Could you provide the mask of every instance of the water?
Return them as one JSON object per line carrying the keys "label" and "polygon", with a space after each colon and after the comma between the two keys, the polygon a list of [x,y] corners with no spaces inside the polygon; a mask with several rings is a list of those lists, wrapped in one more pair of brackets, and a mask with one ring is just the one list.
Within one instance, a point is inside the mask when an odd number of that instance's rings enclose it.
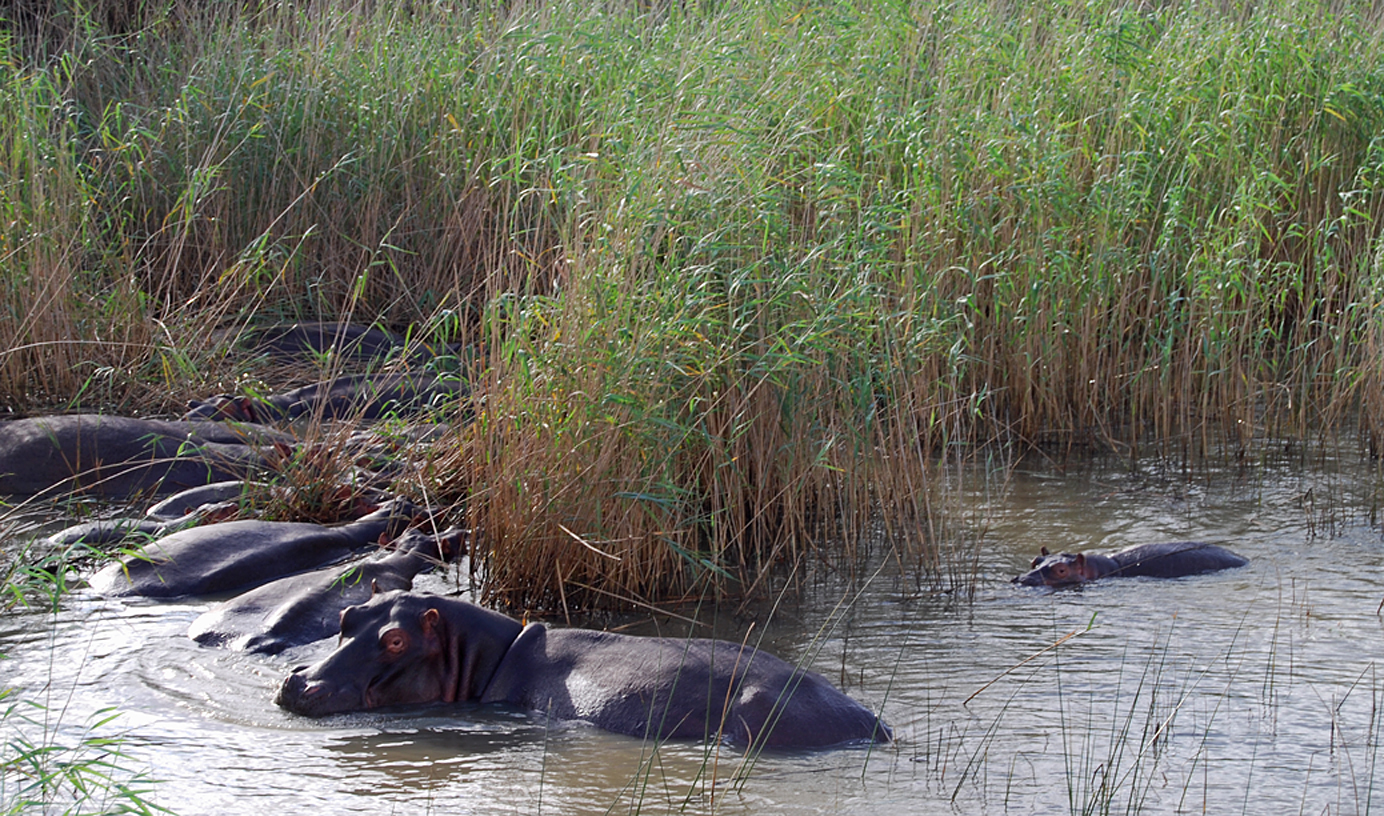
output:
{"label": "water", "polygon": [[[1377,473],[1350,452],[1304,465],[1290,460],[1186,478],[1103,463],[1067,471],[1020,468],[999,491],[995,480],[958,501],[983,530],[978,590],[973,600],[922,590],[889,559],[844,615],[833,613],[844,589],[819,589],[773,613],[701,610],[715,625],[697,632],[740,640],[746,632],[786,660],[803,660],[877,711],[896,729],[897,742],[871,750],[761,755],[686,743],[653,746],[579,725],[549,725],[522,712],[470,706],[307,720],[274,707],[272,693],[289,669],[322,654],[319,646],[267,659],[200,647],[185,638],[186,627],[207,605],[118,602],[76,594],[56,616],[17,612],[0,623],[0,680],[48,707],[46,731],[70,746],[109,708],[119,715],[93,732],[124,739],[127,770],[147,773],[149,798],[181,815],[269,811],[329,813],[919,813],[1361,813],[1384,811],[1384,770],[1377,770],[1384,685],[1377,662],[1384,653],[1384,538],[1371,517],[1381,491]],[[1052,549],[1115,548],[1149,540],[1214,540],[1252,559],[1244,569],[1174,581],[1118,578],[1059,593],[1009,584],[1043,544]],[[632,625],[640,633],[685,631],[666,620]]]}

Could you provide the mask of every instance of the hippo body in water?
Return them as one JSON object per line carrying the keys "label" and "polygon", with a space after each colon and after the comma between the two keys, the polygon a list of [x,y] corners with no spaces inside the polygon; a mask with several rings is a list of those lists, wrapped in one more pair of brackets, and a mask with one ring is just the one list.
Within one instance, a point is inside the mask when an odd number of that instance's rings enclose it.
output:
{"label": "hippo body in water", "polygon": [[265,465],[264,455],[253,444],[289,443],[292,439],[276,432],[208,422],[169,421],[98,415],[64,415],[14,420],[0,424],[0,494],[31,495],[52,491],[78,490],[102,496],[123,498],[139,493],[166,494],[211,482],[245,478],[248,473]]}
{"label": "hippo body in water", "polygon": [[268,483],[239,480],[229,480],[190,488],[168,497],[148,508],[145,514],[151,520],[170,522],[179,520],[202,507],[227,502],[238,502],[249,492],[258,490],[267,492],[270,488]]}
{"label": "hippo body in water", "polygon": [[450,354],[454,351],[448,346],[437,347],[413,341],[398,333],[371,326],[338,322],[303,322],[285,326],[274,326],[252,331],[249,346],[253,352],[286,358],[320,358],[330,355],[359,362],[382,361],[390,357],[405,356],[414,362],[425,362],[441,354]]}
{"label": "hippo body in water", "polygon": [[441,403],[452,401],[466,393],[459,380],[419,374],[394,373],[386,374],[343,376],[262,398],[243,396],[218,395],[206,401],[190,400],[185,419],[221,420],[225,419],[262,424],[295,420],[301,417],[315,417],[323,419],[355,418],[372,420],[393,414],[412,414]]}
{"label": "hippo body in water", "polygon": [[748,646],[720,640],[651,638],[576,629],[549,629],[541,624],[525,626],[508,617],[456,599],[398,592],[381,594],[342,613],[340,646],[318,664],[295,671],[283,682],[275,701],[292,712],[314,716],[399,705],[468,701],[511,704],[561,720],[584,721],[613,732],[651,739],[724,739],[744,745],[790,748],[818,748],[888,741],[891,731],[870,711],[832,686],[825,678]]}
{"label": "hippo body in water", "polygon": [[452,527],[434,536],[416,529],[408,531],[389,545],[392,549],[350,566],[324,569],[282,578],[225,601],[197,618],[188,630],[189,637],[205,646],[223,646],[237,650],[276,654],[288,648],[317,641],[340,633],[340,615],[345,608],[368,601],[374,592],[411,589],[414,576],[452,559],[461,551],[466,531]]}
{"label": "hippo body in water", "polygon": [[68,527],[45,538],[46,544],[52,547],[66,547],[80,544],[90,547],[107,547],[131,542],[144,543],[194,526],[219,522],[234,516],[239,508],[235,502],[216,502],[200,506],[176,518],[115,518],[82,523]]}
{"label": "hippo body in water", "polygon": [[338,562],[376,543],[381,535],[392,537],[402,532],[415,518],[416,508],[405,501],[394,500],[355,522],[333,527],[307,523],[242,520],[186,529],[150,543],[138,552],[99,570],[89,581],[93,589],[108,596],[139,596],[155,598],[214,595],[244,591],[282,577]]}
{"label": "hippo body in water", "polygon": [[1136,577],[1177,578],[1242,566],[1248,563],[1247,559],[1219,546],[1198,542],[1171,542],[1138,545],[1106,555],[1097,553],[1066,553],[1050,554],[1045,546],[1039,556],[1033,560],[1030,571],[1014,578],[1013,582],[1030,586],[1064,586],[1083,583],[1105,577]]}

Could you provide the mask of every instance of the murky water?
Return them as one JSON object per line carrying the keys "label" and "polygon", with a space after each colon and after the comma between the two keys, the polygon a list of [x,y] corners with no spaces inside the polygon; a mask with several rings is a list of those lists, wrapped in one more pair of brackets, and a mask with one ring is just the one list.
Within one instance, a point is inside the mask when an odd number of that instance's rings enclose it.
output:
{"label": "murky water", "polygon": [[[787,660],[804,660],[886,717],[899,740],[879,749],[747,757],[740,751],[689,744],[651,745],[577,725],[550,726],[521,712],[469,706],[310,720],[288,715],[271,704],[272,691],[291,666],[312,660],[319,649],[264,658],[202,648],[185,638],[185,629],[206,605],[125,603],[73,596],[58,615],[14,614],[0,623],[0,680],[47,706],[48,730],[70,744],[108,707],[119,715],[95,733],[124,738],[131,768],[148,772],[151,800],[180,814],[280,812],[347,813],[922,813],[1360,813],[1384,811],[1384,769],[1379,769],[1384,655],[1384,537],[1370,516],[1382,490],[1376,472],[1351,452],[1326,461],[1272,463],[1191,480],[1109,464],[1068,471],[1020,469],[1000,491],[994,482],[967,499],[968,511],[986,522],[979,590],[972,602],[923,592],[881,558],[882,570],[843,616],[835,611],[842,592],[820,591],[756,624],[752,635]],[[1247,569],[1174,581],[1120,579],[1062,592],[1018,588],[1007,582],[1039,549],[1109,548],[1176,538],[1217,541],[1252,559]],[[749,622],[721,610],[714,633],[740,640]]]}

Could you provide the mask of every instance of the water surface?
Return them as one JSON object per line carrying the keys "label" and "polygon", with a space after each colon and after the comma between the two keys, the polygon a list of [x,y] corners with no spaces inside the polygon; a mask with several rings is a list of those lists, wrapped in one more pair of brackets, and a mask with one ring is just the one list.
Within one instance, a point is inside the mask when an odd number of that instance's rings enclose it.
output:
{"label": "water surface", "polygon": [[[897,742],[873,749],[748,757],[739,749],[684,743],[656,746],[575,724],[550,724],[521,712],[468,705],[308,720],[275,708],[272,693],[288,670],[323,653],[319,646],[268,658],[199,647],[184,632],[207,604],[122,602],[77,594],[57,614],[15,613],[0,622],[0,680],[47,706],[46,728],[70,744],[108,708],[119,714],[95,733],[124,737],[129,765],[151,776],[151,799],[179,814],[253,813],[259,810],[329,813],[919,813],[1362,813],[1384,811],[1384,773],[1376,771],[1384,689],[1377,666],[1384,640],[1384,539],[1372,517],[1380,495],[1377,473],[1350,451],[1306,463],[1291,458],[1194,476],[1113,462],[1066,469],[1021,468],[1008,478],[970,474],[962,505],[983,548],[975,597],[932,591],[880,553],[875,577],[863,588],[823,582],[800,598],[786,598],[774,614],[702,608],[700,634],[753,641],[791,661],[803,661],[876,710],[896,729]],[[1181,580],[1118,579],[1058,593],[1009,584],[1039,549],[1111,549],[1152,540],[1214,540],[1252,559],[1247,568]],[[686,628],[668,619],[632,623],[627,632],[681,634]],[[455,578],[434,576],[431,589],[455,589]]]}

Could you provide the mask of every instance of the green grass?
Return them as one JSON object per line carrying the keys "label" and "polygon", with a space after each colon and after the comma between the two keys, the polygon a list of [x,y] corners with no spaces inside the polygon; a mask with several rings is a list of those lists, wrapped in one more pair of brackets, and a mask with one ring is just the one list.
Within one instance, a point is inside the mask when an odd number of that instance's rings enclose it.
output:
{"label": "green grass", "polygon": [[528,606],[758,589],[763,567],[821,554],[824,540],[849,556],[880,511],[912,556],[946,574],[929,528],[939,455],[989,441],[1197,453],[1227,437],[1235,446],[1361,419],[1371,440],[1382,431],[1380,182],[1384,179],[1384,77],[1378,16],[1367,2],[954,4],[748,1],[665,4],[547,2],[282,5],[251,2],[92,3],[91,21],[57,0],[0,53],[12,70],[0,94],[0,261],[4,270],[0,404],[25,408],[82,398],[164,410],[230,376],[209,347],[207,327],[324,316],[402,324],[445,318],[452,339],[475,346],[484,405],[474,426],[437,459],[435,488],[461,499],[490,552],[490,595]]}

